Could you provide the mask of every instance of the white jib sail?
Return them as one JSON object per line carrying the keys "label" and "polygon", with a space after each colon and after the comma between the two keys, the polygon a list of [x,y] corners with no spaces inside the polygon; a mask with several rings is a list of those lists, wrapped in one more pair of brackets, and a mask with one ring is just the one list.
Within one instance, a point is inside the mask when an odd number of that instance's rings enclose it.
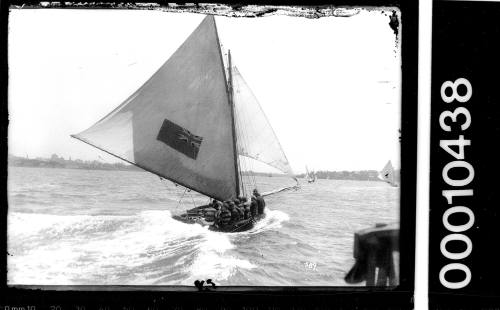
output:
{"label": "white jib sail", "polygon": [[248,86],[237,68],[234,65],[232,69],[233,85],[233,99],[235,108],[236,130],[238,141],[238,154],[244,156],[257,160],[277,169],[288,175],[293,175],[293,172],[284,152],[275,133],[271,126],[258,101],[251,90]]}

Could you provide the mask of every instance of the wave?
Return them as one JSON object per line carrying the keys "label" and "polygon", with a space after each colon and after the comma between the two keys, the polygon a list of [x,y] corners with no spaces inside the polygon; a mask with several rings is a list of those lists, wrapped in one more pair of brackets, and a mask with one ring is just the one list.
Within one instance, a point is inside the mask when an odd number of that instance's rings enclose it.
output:
{"label": "wave", "polygon": [[257,267],[245,259],[239,257],[228,234],[213,232],[202,226],[182,223],[173,219],[169,211],[144,211],[134,216],[88,215],[55,215],[31,213],[10,213],[8,217],[8,250],[10,254],[8,262],[8,284],[58,284],[62,285],[79,284],[127,284],[148,285],[161,284],[192,285],[195,280],[210,277],[220,280],[226,280],[235,274],[238,269],[251,269]]}
{"label": "wave", "polygon": [[289,220],[289,216],[284,212],[267,208],[266,211],[266,217],[260,221],[249,231],[228,234],[220,232],[213,232],[209,231],[206,235],[207,241],[199,249],[197,260],[195,261],[190,270],[191,276],[186,279],[186,284],[192,284],[194,280],[211,278],[224,281],[239,274],[244,270],[251,270],[259,267],[256,264],[244,259],[239,258],[229,250],[236,248],[232,242],[236,241],[242,237],[263,233],[267,231],[274,230],[281,227],[282,223]]}
{"label": "wave", "polygon": [[282,227],[282,223],[289,220],[290,218],[288,214],[282,211],[276,210],[272,210],[266,207],[265,214],[266,216],[261,220],[256,223],[255,227],[247,232],[243,232],[238,234],[256,234],[261,233],[265,231],[274,230]]}

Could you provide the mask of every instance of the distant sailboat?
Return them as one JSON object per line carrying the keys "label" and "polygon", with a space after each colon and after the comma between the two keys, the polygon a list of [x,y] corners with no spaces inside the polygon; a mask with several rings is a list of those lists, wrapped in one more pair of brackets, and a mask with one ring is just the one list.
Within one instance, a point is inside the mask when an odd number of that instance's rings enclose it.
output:
{"label": "distant sailboat", "polygon": [[397,187],[397,185],[395,181],[395,173],[394,169],[390,160],[389,160],[382,170],[379,173],[379,179],[388,183],[392,186],[395,187]]}
{"label": "distant sailboat", "polygon": [[[230,50],[227,56],[226,65],[219,41],[214,16],[207,16],[187,39],[145,84],[114,110],[91,127],[73,137],[163,178],[212,198],[223,201],[247,195],[247,189],[243,186],[239,155],[251,158],[273,167],[293,178],[292,169],[276,136],[257,100],[236,67],[232,65]],[[254,220],[250,219],[243,227],[237,227],[233,231],[247,230],[253,226]],[[298,187],[289,186],[270,192],[274,193]]]}
{"label": "distant sailboat", "polygon": [[308,183],[314,183],[316,180],[316,176],[314,171],[310,172],[309,171],[306,165],[306,173],[305,178],[306,178]]}

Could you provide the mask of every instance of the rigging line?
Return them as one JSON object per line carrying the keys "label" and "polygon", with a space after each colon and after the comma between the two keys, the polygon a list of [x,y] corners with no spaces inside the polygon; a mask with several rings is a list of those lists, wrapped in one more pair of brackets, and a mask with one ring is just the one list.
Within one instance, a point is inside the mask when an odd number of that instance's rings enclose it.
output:
{"label": "rigging line", "polygon": [[[228,101],[230,106],[231,122],[233,144],[234,166],[235,170],[236,186],[237,191],[236,196],[240,195],[240,182],[241,176],[239,173],[239,165],[238,160],[239,158],[238,153],[236,127],[235,111],[234,96],[233,81],[232,72],[231,53],[228,49],[228,73],[229,75],[227,80],[230,83],[226,83],[226,88],[228,97]],[[221,62],[223,63],[223,72],[225,75],[224,65],[221,52],[219,49],[219,54],[221,58]],[[216,32],[216,37],[218,44],[220,44],[215,23],[214,21],[214,25]]]}
{"label": "rigging line", "polygon": [[[256,183],[256,178],[253,169],[254,169],[253,162],[249,161],[251,160],[246,158],[245,159],[250,169],[249,174],[249,179],[251,183],[252,186],[253,184],[253,188],[256,188],[257,182]],[[248,143],[249,140],[247,132],[246,133],[243,129],[243,132],[245,136],[245,141]]]}
{"label": "rigging line", "polygon": [[247,162],[249,162],[250,168],[250,180],[253,187],[254,188],[258,187],[257,186],[257,182],[256,177],[254,170],[254,168],[255,168],[251,159],[247,159]]}
{"label": "rigging line", "polygon": [[193,206],[196,207],[196,204],[192,195],[191,191],[189,191],[191,199],[192,199]]}
{"label": "rigging line", "polygon": [[246,161],[242,156],[240,159],[242,169],[241,174],[242,174],[242,178],[244,181],[244,196],[246,197],[247,188],[249,184],[248,171],[248,165]]}
{"label": "rigging line", "polygon": [[[184,196],[184,195],[188,190],[186,187],[185,190],[183,194],[176,205],[175,210],[177,211]],[[160,182],[164,185],[167,190],[170,189],[167,182],[165,181],[167,181],[164,177],[163,179],[160,175]],[[175,182],[171,182],[177,187],[178,186]]]}
{"label": "rigging line", "polygon": [[176,209],[178,208],[182,200],[188,189],[186,187],[184,191],[184,192],[179,200],[177,204]]}
{"label": "rigging line", "polygon": [[249,160],[251,159],[246,159],[247,163],[249,163],[250,168],[249,171],[249,179],[250,183],[254,189],[255,188],[256,188],[257,183],[256,181],[256,177],[253,170],[254,170],[254,168],[253,163]]}
{"label": "rigging line", "polygon": [[[241,125],[241,117],[235,106],[235,114],[237,121],[236,123],[238,135],[238,140],[241,146],[242,145],[245,150],[247,146],[247,145],[245,137],[243,134],[244,129]],[[247,167],[246,162],[243,157],[239,156],[239,167],[240,179],[242,182],[241,187],[243,196],[246,196],[246,188],[245,184],[246,178],[244,180],[243,176],[243,172],[248,170]]]}
{"label": "rigging line", "polygon": [[[253,125],[249,120],[248,118],[239,118],[239,123],[243,124],[239,127],[250,128],[251,125]],[[242,128],[241,129],[241,134],[244,136],[242,137],[246,142],[248,146],[248,133]],[[241,87],[246,84],[242,84],[239,80],[240,79],[235,79],[235,83],[236,88],[241,88]],[[253,181],[254,185],[256,184],[255,175],[253,174],[249,174],[249,179]],[[236,70],[236,74],[241,80],[241,75],[237,69]],[[250,162],[251,168],[254,168],[252,164],[254,164]]]}
{"label": "rigging line", "polygon": [[[239,140],[241,144],[243,144],[244,148],[248,150],[248,143],[249,139],[244,128],[244,126],[238,125],[239,133],[240,139]],[[247,173],[247,185],[252,185],[252,179],[253,175],[249,170],[249,166],[247,158],[243,156],[241,156],[240,161],[243,165],[242,165],[246,171]],[[238,120],[239,120],[238,124],[239,124],[243,123],[243,119],[240,117],[240,113],[236,113],[237,119]],[[255,186],[255,178],[253,182]],[[246,196],[246,191],[245,194]]]}
{"label": "rigging line", "polygon": [[[247,133],[244,128],[246,127],[241,125],[243,124],[242,123],[247,126],[247,122],[245,122],[245,119],[240,116],[240,113],[236,113],[237,118],[238,120],[238,124],[237,128],[239,129],[240,135],[239,135],[241,139],[240,140],[242,144],[243,144],[245,149],[248,149],[249,141],[248,143],[249,139]],[[248,168],[253,168],[252,166],[248,164],[248,162],[247,158],[243,158],[244,164],[247,171],[248,175],[249,184],[252,185],[252,181],[253,181],[254,188],[256,183],[254,175],[250,172]]]}
{"label": "rigging line", "polygon": [[[248,162],[245,157],[245,159],[244,160],[247,173],[247,177],[246,178],[247,182],[246,182],[247,187],[252,186],[251,179],[251,175],[249,167]],[[247,193],[244,194],[247,195]]]}
{"label": "rigging line", "polygon": [[[245,160],[247,159],[242,156],[240,157],[240,161],[242,164],[242,166],[244,170],[246,173],[245,182],[247,187],[249,184],[249,182],[250,180],[248,176],[249,172],[248,166],[248,162]],[[246,188],[245,186],[244,192],[244,196],[246,196]],[[243,178],[243,172],[241,172],[242,174],[242,180]],[[246,139],[241,139],[244,140]],[[246,148],[246,145],[245,146]]]}
{"label": "rigging line", "polygon": [[[236,102],[233,101],[234,105],[234,110],[235,124],[237,139],[238,143],[237,148],[243,144],[245,148],[244,136],[243,138],[242,134],[242,129],[240,125],[241,121],[241,119],[236,106]],[[245,181],[243,178],[243,174],[242,170],[246,169],[245,168],[245,164],[241,157],[240,157],[238,153],[238,171],[241,182],[240,184],[241,190],[240,194],[246,195],[245,194],[245,187],[244,183]],[[229,70],[231,70],[230,67]]]}
{"label": "rigging line", "polygon": [[240,160],[242,159],[240,157],[239,164],[239,172],[241,183],[241,196],[245,196],[246,194],[245,184],[246,180],[243,175],[243,171],[246,170],[246,166],[244,161]]}
{"label": "rigging line", "polygon": [[[248,148],[250,139],[248,131],[245,129],[251,128],[255,128],[255,124],[248,118],[243,117],[243,113],[236,113],[238,117],[238,128],[240,132],[241,139],[247,150]],[[253,172],[254,168],[254,162],[251,160],[254,160],[252,156],[241,156],[245,158],[246,168],[248,171],[248,184],[253,186],[255,188],[257,184],[256,176]],[[241,84],[239,80],[235,79],[234,81],[235,89],[241,88],[245,84]],[[274,143],[268,143],[269,146],[274,146]],[[240,76],[239,72],[235,73]],[[236,106],[242,107],[240,104]],[[268,164],[268,163],[264,161],[262,162]],[[234,104],[237,104],[236,100]]]}
{"label": "rigging line", "polygon": [[246,166],[244,162],[240,157],[239,163],[240,165],[240,169],[239,174],[240,172],[240,176],[241,184],[240,182],[241,188],[241,196],[245,196],[245,192],[246,178],[243,177],[243,174],[246,169]]}
{"label": "rigging line", "polygon": [[239,157],[238,164],[238,169],[239,177],[241,181],[240,187],[240,196],[243,195],[245,195],[244,183],[242,169],[242,164],[240,159]]}

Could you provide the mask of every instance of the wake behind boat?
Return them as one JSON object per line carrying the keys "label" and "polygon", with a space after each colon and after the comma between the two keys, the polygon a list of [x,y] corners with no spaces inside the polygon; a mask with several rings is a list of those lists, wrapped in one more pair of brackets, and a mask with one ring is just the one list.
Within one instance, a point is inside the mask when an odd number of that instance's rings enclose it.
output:
{"label": "wake behind boat", "polygon": [[[244,187],[240,156],[262,162],[292,177],[292,169],[279,142],[260,105],[238,70],[232,63],[230,50],[226,60],[221,48],[214,17],[208,15],[178,49],[145,84],[113,111],[85,131],[71,136],[112,155],[184,187],[193,190],[213,199],[210,205],[193,208],[174,218],[186,223],[208,225],[210,229],[225,232],[249,230],[256,221],[262,218],[264,213],[256,213],[252,211],[246,187],[258,188],[254,178],[250,176]],[[298,184],[266,193],[271,194],[298,188]],[[236,209],[244,209],[238,216],[233,216],[233,204]],[[258,200],[264,197],[255,190],[254,199]],[[227,215],[226,209],[230,211],[230,222]]]}

